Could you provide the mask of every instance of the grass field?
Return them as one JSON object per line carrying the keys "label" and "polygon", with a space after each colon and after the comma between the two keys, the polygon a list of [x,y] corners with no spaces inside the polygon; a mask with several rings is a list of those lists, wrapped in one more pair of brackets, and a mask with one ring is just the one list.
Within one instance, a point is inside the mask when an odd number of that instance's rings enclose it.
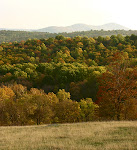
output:
{"label": "grass field", "polygon": [[38,126],[20,126],[4,127],[0,127],[0,150],[137,150],[137,121],[125,121],[117,122],[119,121],[115,121],[113,122],[91,122],[85,123],[63,124],[42,125]]}

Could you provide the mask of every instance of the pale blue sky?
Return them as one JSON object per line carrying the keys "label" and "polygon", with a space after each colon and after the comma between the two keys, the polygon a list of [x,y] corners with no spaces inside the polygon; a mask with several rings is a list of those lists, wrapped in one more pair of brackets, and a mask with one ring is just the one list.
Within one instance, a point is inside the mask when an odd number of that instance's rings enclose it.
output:
{"label": "pale blue sky", "polygon": [[4,28],[35,29],[43,28],[49,26],[65,26],[74,24],[78,23],[82,23],[92,25],[101,25],[107,23],[117,23],[125,26],[132,29],[136,29],[137,31],[137,0],[82,0],[0,0],[0,28]]}

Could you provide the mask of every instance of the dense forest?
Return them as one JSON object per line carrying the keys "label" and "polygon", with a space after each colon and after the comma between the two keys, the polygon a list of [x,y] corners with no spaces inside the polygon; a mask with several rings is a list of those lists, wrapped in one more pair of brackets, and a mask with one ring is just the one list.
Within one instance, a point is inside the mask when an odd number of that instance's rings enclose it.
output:
{"label": "dense forest", "polygon": [[[20,36],[17,36],[21,32],[9,31],[0,31],[4,34],[10,35],[9,42],[2,42],[0,45],[0,119],[0,125],[18,125],[66,122],[74,122],[98,120],[133,120],[137,119],[137,36],[133,34],[130,36],[124,36],[120,34],[107,36],[109,32],[116,34],[116,31],[97,31],[98,33],[102,32],[102,36],[94,37],[86,37],[96,31],[83,32],[79,32],[84,35],[79,36],[75,36],[76,33],[71,33],[72,37],[65,37],[71,34],[63,33],[65,35],[57,35],[54,37],[35,39],[37,38],[32,39],[22,40]],[[16,41],[13,41],[14,37],[11,33],[13,32],[17,37]],[[30,32],[22,32],[24,34],[35,34]],[[129,32],[134,32],[132,31],[123,31],[125,35]],[[89,35],[85,36],[87,32]],[[40,33],[44,35],[45,33]]]}
{"label": "dense forest", "polygon": [[5,42],[12,42],[16,41],[19,42],[23,40],[25,40],[25,41],[29,39],[29,38],[33,39],[35,38],[40,39],[44,38],[45,39],[52,37],[57,37],[55,36],[61,35],[65,37],[73,37],[80,36],[85,37],[83,36],[92,37],[104,36],[102,37],[115,35],[122,34],[124,36],[131,36],[132,34],[137,35],[137,31],[131,30],[128,31],[124,30],[111,30],[107,31],[103,30],[95,30],[87,31],[83,31],[68,33],[54,33],[40,32],[18,31],[11,31],[1,30],[0,33],[0,43]]}

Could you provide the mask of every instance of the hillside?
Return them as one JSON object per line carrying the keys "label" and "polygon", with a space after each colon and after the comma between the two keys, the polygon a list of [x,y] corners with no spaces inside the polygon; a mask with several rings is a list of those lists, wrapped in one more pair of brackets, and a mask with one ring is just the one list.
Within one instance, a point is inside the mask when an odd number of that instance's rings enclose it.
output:
{"label": "hillside", "polygon": [[42,149],[51,150],[104,150],[108,150],[112,149],[117,150],[123,149],[132,150],[137,148],[137,123],[136,121],[132,122],[127,121],[129,122],[92,122],[84,123],[62,124],[45,125],[37,126],[28,126],[24,127],[20,126],[6,127],[1,127],[0,130],[0,134],[3,136],[0,136],[0,149],[3,150],[32,150],[30,149],[37,150],[44,150]]}
{"label": "hillside", "polygon": [[[73,38],[65,37],[59,35],[54,38],[42,39],[29,39],[25,41],[4,43],[0,44],[0,109],[1,107],[0,116],[0,125],[22,125],[54,123],[90,121],[95,119],[110,120],[137,120],[137,86],[136,82],[137,76],[137,44],[136,46],[137,36],[133,35],[130,36],[114,35],[110,37],[104,37],[92,38],[78,36]],[[116,107],[119,103],[121,107]]]}
{"label": "hillside", "polygon": [[133,34],[137,35],[137,31],[131,30],[128,31],[124,30],[117,30],[107,31],[101,30],[97,31],[99,30],[83,31],[79,32],[65,33],[53,33],[39,32],[35,32],[19,31],[9,31],[4,30],[0,31],[0,43],[5,42],[12,42],[17,41],[19,42],[23,40],[32,39],[36,38],[39,39],[46,39],[52,37],[56,37],[58,35],[62,35],[66,37],[71,37],[80,36],[84,37],[84,36],[89,37],[93,37],[104,36],[102,37],[108,36],[121,34],[125,36],[128,35],[129,37],[132,33]]}

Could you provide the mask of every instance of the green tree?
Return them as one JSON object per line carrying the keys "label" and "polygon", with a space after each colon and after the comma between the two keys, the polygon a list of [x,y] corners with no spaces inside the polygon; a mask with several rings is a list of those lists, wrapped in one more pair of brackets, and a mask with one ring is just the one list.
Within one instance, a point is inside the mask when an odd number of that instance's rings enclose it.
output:
{"label": "green tree", "polygon": [[98,111],[98,107],[99,108],[97,104],[93,103],[93,102],[91,98],[88,98],[80,100],[79,104],[80,106],[81,112],[80,110],[81,120],[84,121],[93,121],[91,120],[96,119],[97,115],[96,117]]}

